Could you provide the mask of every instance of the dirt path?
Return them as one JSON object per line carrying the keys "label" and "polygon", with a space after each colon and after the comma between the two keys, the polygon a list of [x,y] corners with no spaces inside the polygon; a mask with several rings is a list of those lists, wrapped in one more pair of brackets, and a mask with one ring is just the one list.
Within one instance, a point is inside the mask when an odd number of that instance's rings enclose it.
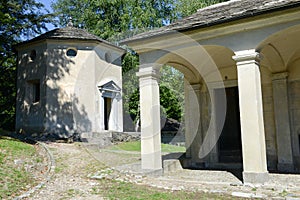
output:
{"label": "dirt path", "polygon": [[[140,160],[140,156],[138,153],[126,152],[116,152],[98,148],[84,143],[75,143],[71,144],[59,143],[50,143],[46,145],[52,153],[55,159],[56,165],[52,178],[44,186],[27,199],[39,200],[58,199],[88,199],[92,200],[97,199],[106,199],[101,191],[107,189],[98,179],[115,180],[123,182],[130,182],[139,185],[144,185],[162,189],[166,191],[178,191],[180,190],[198,192],[201,194],[205,193],[224,194],[242,197],[260,198],[265,199],[300,199],[300,175],[290,175],[270,174],[270,180],[266,185],[260,186],[245,186],[231,173],[224,171],[190,170],[182,170],[166,173],[162,176],[157,177],[149,176],[145,176],[131,172]],[[94,191],[97,187],[97,192]]]}
{"label": "dirt path", "polygon": [[93,186],[99,184],[98,181],[94,180],[88,178],[89,174],[94,172],[102,168],[105,168],[105,166],[93,158],[80,143],[71,144],[59,143],[51,143],[46,145],[52,153],[56,164],[53,176],[52,177],[49,182],[44,185],[44,187],[35,192],[29,199],[39,200],[60,199],[102,199],[101,196],[92,194],[93,190]]}

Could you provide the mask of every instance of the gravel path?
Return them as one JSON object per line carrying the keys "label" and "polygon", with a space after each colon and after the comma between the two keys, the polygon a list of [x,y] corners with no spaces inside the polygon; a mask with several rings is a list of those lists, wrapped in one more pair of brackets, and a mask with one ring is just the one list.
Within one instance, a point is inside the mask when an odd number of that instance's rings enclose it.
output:
{"label": "gravel path", "polygon": [[29,199],[39,200],[62,199],[102,199],[102,196],[92,195],[92,187],[98,184],[98,180],[93,180],[88,178],[89,173],[97,171],[97,170],[106,167],[100,163],[92,157],[80,143],[69,144],[61,143],[51,143],[46,145],[52,153],[56,163],[54,173],[50,181],[47,182],[44,187],[34,193]]}
{"label": "gravel path", "polygon": [[267,184],[260,186],[251,185],[246,186],[242,184],[240,180],[231,173],[224,171],[192,170],[179,170],[172,172],[168,172],[161,176],[147,176],[141,175],[137,169],[139,167],[140,155],[136,153],[109,151],[104,149],[100,149],[94,146],[83,143],[75,143],[71,144],[59,143],[50,143],[46,145],[52,153],[56,163],[55,171],[50,181],[47,182],[44,186],[27,199],[39,199],[43,200],[54,199],[107,199],[98,194],[94,194],[93,188],[99,184],[98,179],[108,179],[135,183],[173,191],[180,190],[198,191],[212,193],[222,193],[245,198],[280,199],[300,199],[300,175],[292,175],[270,174],[270,180]]}

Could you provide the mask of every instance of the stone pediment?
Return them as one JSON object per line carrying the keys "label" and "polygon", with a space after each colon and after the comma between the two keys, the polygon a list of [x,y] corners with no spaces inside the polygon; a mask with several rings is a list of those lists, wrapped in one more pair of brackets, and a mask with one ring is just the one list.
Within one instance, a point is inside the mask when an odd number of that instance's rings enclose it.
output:
{"label": "stone pediment", "polygon": [[121,89],[114,81],[110,81],[106,83],[101,86],[98,86],[98,88],[100,91],[103,97],[113,98],[117,96],[120,96]]}

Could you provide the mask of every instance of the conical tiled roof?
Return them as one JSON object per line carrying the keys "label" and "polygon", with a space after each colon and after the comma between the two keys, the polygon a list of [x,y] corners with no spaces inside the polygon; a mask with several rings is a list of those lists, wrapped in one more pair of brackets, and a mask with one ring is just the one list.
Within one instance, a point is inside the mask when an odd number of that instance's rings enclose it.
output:
{"label": "conical tiled roof", "polygon": [[100,38],[94,35],[87,32],[86,30],[77,28],[70,26],[68,26],[64,28],[58,28],[51,31],[45,33],[33,39],[33,40],[52,39],[67,39],[65,40],[73,39],[84,40],[88,40],[105,41]]}
{"label": "conical tiled roof", "polygon": [[74,26],[68,26],[64,28],[58,28],[47,32],[30,40],[19,43],[17,46],[34,42],[45,40],[76,40],[89,41],[93,41],[107,44],[107,45],[115,47],[123,50],[122,48],[107,41],[102,39],[99,37],[87,32],[86,30],[73,27]]}

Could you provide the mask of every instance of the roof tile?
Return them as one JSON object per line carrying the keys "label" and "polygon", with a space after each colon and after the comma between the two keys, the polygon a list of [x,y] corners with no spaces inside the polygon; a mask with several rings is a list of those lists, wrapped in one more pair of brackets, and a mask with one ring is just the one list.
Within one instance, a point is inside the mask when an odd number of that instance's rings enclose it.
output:
{"label": "roof tile", "polygon": [[199,9],[196,13],[192,15],[177,21],[167,26],[154,30],[138,34],[130,38],[124,40],[119,43],[124,44],[132,41],[144,39],[169,33],[173,31],[182,31],[204,27],[211,26],[216,24],[220,24],[226,22],[249,17],[280,9],[286,9],[292,7],[300,7],[300,0],[232,0],[217,4],[201,9]]}
{"label": "roof tile", "polygon": [[29,43],[33,42],[40,41],[48,39],[57,40],[77,40],[94,41],[107,44],[107,45],[115,47],[123,50],[122,48],[107,41],[102,39],[99,37],[87,32],[86,30],[73,27],[74,26],[68,26],[64,28],[58,28],[47,32],[30,40],[22,42],[17,45],[18,46]]}

